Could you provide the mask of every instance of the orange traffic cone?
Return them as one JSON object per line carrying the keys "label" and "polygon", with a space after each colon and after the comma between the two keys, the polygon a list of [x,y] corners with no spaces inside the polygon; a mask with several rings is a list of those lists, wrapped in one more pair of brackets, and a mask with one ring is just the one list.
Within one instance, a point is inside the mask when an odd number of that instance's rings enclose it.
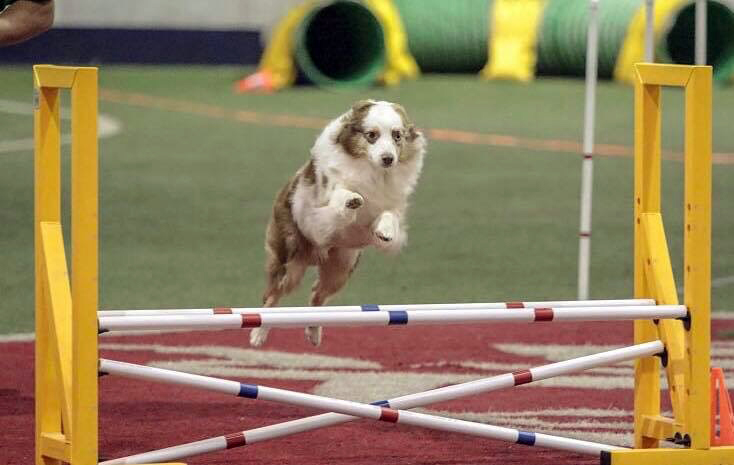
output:
{"label": "orange traffic cone", "polygon": [[238,80],[234,86],[234,91],[239,94],[249,92],[261,92],[268,93],[274,90],[272,73],[267,70],[262,70]]}
{"label": "orange traffic cone", "polygon": [[712,367],[711,370],[711,446],[715,446],[734,445],[734,416],[730,396],[725,384],[724,374],[722,368]]}

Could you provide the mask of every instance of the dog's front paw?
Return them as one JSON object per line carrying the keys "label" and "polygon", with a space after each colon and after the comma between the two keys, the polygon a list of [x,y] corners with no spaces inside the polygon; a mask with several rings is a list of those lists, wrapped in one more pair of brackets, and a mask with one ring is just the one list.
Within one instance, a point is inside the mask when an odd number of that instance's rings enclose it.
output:
{"label": "dog's front paw", "polygon": [[398,227],[396,218],[392,214],[386,213],[381,216],[373,231],[378,240],[384,243],[392,242],[396,237],[398,233]]}
{"label": "dog's front paw", "polygon": [[393,239],[392,233],[385,231],[375,231],[375,234],[378,239],[383,242],[391,242]]}
{"label": "dog's front paw", "polygon": [[360,194],[352,192],[350,196],[345,200],[344,206],[348,209],[355,210],[361,207],[364,203],[364,198]]}
{"label": "dog's front paw", "polygon": [[356,218],[358,209],[364,205],[364,198],[358,193],[344,189],[336,189],[329,203],[337,212],[338,216],[343,220],[348,222],[352,221]]}
{"label": "dog's front paw", "polygon": [[250,345],[254,347],[259,347],[263,345],[267,339],[269,330],[268,328],[255,328],[250,331]]}
{"label": "dog's front paw", "polygon": [[317,346],[321,345],[322,335],[322,327],[305,327],[305,334],[306,338],[312,345]]}

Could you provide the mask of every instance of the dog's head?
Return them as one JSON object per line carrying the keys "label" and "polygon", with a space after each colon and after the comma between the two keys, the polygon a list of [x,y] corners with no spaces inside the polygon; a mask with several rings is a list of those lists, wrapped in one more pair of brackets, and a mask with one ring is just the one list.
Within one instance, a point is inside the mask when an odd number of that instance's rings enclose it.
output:
{"label": "dog's head", "polygon": [[354,158],[365,158],[374,165],[386,169],[391,169],[401,163],[405,163],[422,154],[424,143],[423,135],[410,121],[404,108],[398,104],[383,101],[363,100],[355,103],[349,112],[341,118],[341,129],[337,132],[336,141],[348,155]]}

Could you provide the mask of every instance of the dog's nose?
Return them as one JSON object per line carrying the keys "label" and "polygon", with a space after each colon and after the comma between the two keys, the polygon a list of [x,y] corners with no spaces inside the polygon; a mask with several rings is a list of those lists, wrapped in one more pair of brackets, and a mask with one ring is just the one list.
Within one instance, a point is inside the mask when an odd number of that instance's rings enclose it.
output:
{"label": "dog's nose", "polygon": [[393,155],[389,154],[386,153],[381,156],[382,163],[384,167],[388,167],[392,165],[394,161],[394,159]]}

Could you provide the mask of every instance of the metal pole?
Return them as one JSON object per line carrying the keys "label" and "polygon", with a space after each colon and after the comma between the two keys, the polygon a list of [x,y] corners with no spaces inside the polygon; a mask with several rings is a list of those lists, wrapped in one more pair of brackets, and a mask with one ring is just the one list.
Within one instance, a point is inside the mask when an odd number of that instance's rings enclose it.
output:
{"label": "metal pole", "polygon": [[598,0],[589,0],[589,18],[587,38],[584,123],[583,144],[583,154],[581,184],[581,195],[579,245],[578,280],[578,288],[577,297],[581,300],[587,299],[589,294],[590,248],[592,213],[593,161],[595,101],[596,96],[598,43]]}
{"label": "metal pole", "polygon": [[707,45],[707,0],[696,0],[695,9],[695,65],[706,65]]}
{"label": "metal pole", "polygon": [[654,35],[654,16],[655,0],[645,0],[645,53],[644,58],[645,62],[651,63],[654,62],[654,48],[655,44]]}

